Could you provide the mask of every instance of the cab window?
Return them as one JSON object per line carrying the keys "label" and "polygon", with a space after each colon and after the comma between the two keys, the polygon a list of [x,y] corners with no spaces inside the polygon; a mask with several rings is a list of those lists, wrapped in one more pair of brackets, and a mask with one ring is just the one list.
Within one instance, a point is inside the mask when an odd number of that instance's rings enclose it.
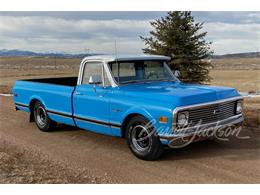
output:
{"label": "cab window", "polygon": [[106,86],[110,86],[110,82],[107,75],[106,71],[104,69],[103,63],[101,62],[87,62],[85,65],[83,73],[82,84],[89,84],[90,75],[91,76],[100,76],[102,79],[102,83],[100,85]]}
{"label": "cab window", "polygon": [[103,63],[101,62],[87,62],[85,65],[83,74],[82,83],[83,84],[89,84],[90,75],[91,76],[96,76],[98,75],[102,77],[102,73]]}

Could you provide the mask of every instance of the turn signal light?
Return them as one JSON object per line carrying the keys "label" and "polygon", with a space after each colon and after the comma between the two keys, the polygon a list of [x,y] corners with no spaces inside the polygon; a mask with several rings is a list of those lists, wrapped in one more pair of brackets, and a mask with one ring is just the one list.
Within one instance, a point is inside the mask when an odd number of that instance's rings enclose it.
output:
{"label": "turn signal light", "polygon": [[159,117],[159,122],[162,123],[167,123],[168,121],[168,117],[162,116]]}

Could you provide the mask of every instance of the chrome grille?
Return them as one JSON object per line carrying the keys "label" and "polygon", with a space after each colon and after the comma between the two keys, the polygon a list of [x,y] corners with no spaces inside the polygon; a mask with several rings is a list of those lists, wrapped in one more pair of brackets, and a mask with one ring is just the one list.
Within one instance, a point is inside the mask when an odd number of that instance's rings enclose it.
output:
{"label": "chrome grille", "polygon": [[233,102],[227,102],[211,105],[206,106],[195,109],[189,110],[189,124],[192,126],[199,124],[204,124],[216,122],[231,117],[235,115],[235,109],[236,101],[231,101]]}

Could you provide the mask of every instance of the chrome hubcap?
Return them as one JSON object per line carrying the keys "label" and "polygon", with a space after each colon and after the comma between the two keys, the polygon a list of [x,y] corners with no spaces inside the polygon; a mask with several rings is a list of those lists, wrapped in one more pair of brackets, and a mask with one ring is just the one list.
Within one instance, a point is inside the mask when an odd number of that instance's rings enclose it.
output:
{"label": "chrome hubcap", "polygon": [[137,150],[141,152],[145,151],[150,148],[151,143],[151,139],[149,133],[145,127],[141,125],[138,125],[134,127],[131,134],[132,138],[132,141],[133,145],[136,149]]}
{"label": "chrome hubcap", "polygon": [[45,109],[41,107],[38,107],[36,111],[36,119],[38,124],[42,126],[46,124],[47,117]]}

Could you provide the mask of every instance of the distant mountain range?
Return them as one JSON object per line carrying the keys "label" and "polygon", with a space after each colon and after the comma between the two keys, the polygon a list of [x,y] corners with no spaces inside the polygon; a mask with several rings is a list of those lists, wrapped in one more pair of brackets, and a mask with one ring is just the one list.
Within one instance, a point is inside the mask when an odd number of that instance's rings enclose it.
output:
{"label": "distant mountain range", "polygon": [[81,53],[75,54],[59,52],[36,52],[21,50],[9,50],[3,49],[1,50],[0,51],[0,56],[4,56],[9,57],[7,56],[24,57],[28,57],[26,56],[35,57],[54,57],[71,58],[80,58],[88,56],[96,55],[98,54],[92,53]]}
{"label": "distant mountain range", "polygon": [[[0,56],[10,56],[25,57],[29,56],[36,57],[53,57],[70,58],[82,58],[88,56],[99,55],[96,53],[80,53],[76,54],[59,52],[36,52],[21,50],[9,50],[3,49],[1,50],[0,51]],[[239,53],[220,55],[213,55],[212,58],[215,59],[234,58],[250,58],[254,57],[260,58],[260,52],[246,52],[244,53]]]}
{"label": "distant mountain range", "polygon": [[213,55],[213,58],[217,59],[232,58],[260,58],[260,52],[247,52],[243,53],[237,53],[231,54],[217,55]]}

